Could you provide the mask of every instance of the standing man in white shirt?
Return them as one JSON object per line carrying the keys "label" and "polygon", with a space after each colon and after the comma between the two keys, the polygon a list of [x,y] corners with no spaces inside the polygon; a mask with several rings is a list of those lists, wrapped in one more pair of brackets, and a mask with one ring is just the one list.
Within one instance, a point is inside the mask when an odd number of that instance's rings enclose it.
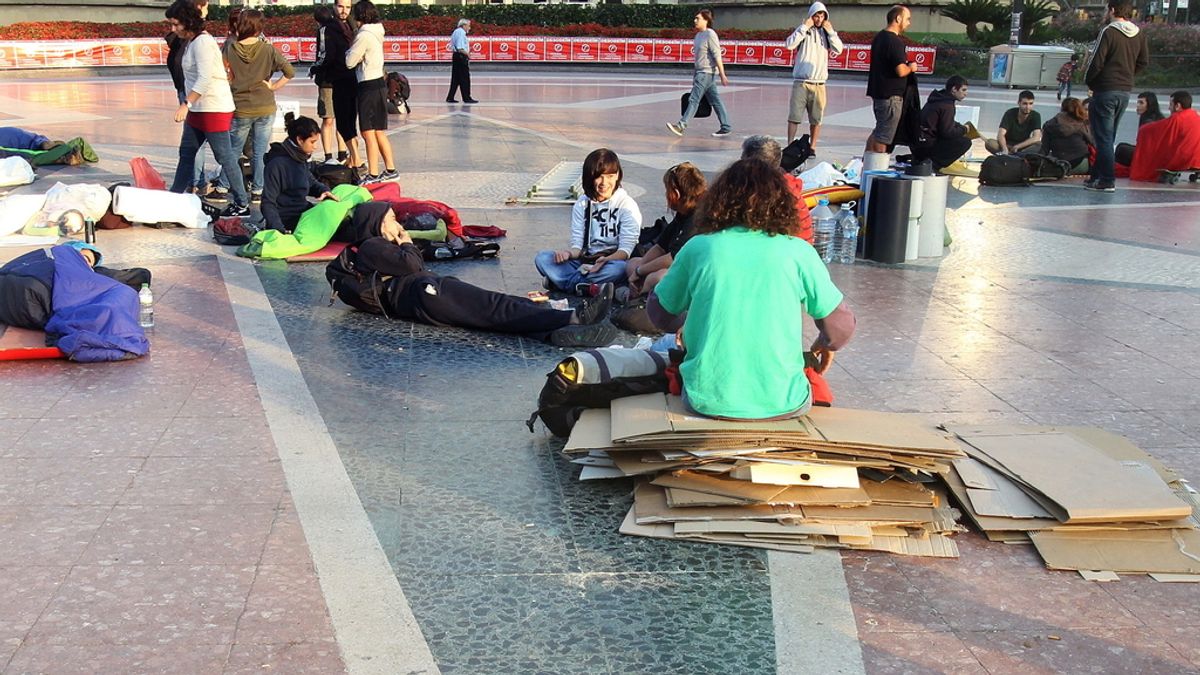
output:
{"label": "standing man in white shirt", "polygon": [[450,40],[450,48],[452,52],[452,70],[450,88],[446,98],[446,103],[457,103],[456,96],[457,91],[461,88],[464,103],[471,104],[479,102],[471,96],[471,88],[469,64],[470,54],[470,49],[467,37],[471,27],[470,19],[463,18],[458,21],[456,29],[452,33]]}
{"label": "standing man in white shirt", "polygon": [[788,121],[787,143],[792,143],[795,139],[800,124],[806,113],[810,124],[810,147],[816,148],[826,102],[825,84],[828,79],[828,64],[830,58],[835,58],[843,51],[843,43],[829,20],[827,7],[822,2],[814,2],[809,9],[807,19],[794,30],[785,42],[786,49],[797,52],[792,74],[793,80]]}

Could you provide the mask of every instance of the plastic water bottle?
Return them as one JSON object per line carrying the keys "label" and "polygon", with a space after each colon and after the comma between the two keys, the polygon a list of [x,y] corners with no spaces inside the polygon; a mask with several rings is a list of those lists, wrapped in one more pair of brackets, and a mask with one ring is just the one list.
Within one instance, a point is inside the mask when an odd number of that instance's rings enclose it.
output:
{"label": "plastic water bottle", "polygon": [[821,198],[818,202],[818,206],[810,212],[813,222],[813,245],[823,261],[827,263],[831,262],[834,258],[835,253],[834,246],[837,229],[837,220],[835,212],[830,208],[828,199]]}
{"label": "plastic water bottle", "polygon": [[154,322],[153,295],[149,284],[143,284],[138,294],[139,300],[139,325],[143,328],[153,328]]}
{"label": "plastic water bottle", "polygon": [[859,226],[859,222],[853,211],[854,202],[843,204],[838,215],[838,248],[837,261],[844,264],[851,264],[855,263]]}

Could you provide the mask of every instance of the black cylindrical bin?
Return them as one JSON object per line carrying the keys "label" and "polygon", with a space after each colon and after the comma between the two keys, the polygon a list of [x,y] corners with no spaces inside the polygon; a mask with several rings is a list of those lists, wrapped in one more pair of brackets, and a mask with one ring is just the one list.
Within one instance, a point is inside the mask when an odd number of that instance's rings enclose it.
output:
{"label": "black cylindrical bin", "polygon": [[905,259],[912,185],[912,181],[904,178],[880,178],[872,180],[865,232],[864,253],[866,258],[882,263],[903,263]]}

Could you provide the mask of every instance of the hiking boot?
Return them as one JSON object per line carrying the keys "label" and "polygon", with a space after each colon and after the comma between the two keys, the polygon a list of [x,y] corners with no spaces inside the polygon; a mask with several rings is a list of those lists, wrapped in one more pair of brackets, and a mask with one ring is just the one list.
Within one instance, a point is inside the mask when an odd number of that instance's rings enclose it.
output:
{"label": "hiking boot", "polygon": [[677,136],[683,137],[684,133],[684,127],[677,123],[667,123],[666,126],[669,131]]}
{"label": "hiking boot", "polygon": [[722,137],[726,136],[731,135],[733,129],[720,129],[712,133],[712,137]]}
{"label": "hiking boot", "polygon": [[549,342],[554,345],[562,347],[602,347],[607,346],[618,337],[619,331],[609,321],[605,320],[597,323],[585,325],[569,325],[552,332],[549,337]]}
{"label": "hiking boot", "polygon": [[606,318],[612,306],[615,286],[611,283],[605,283],[600,285],[599,291],[595,298],[583,302],[574,312],[582,325],[594,324]]}

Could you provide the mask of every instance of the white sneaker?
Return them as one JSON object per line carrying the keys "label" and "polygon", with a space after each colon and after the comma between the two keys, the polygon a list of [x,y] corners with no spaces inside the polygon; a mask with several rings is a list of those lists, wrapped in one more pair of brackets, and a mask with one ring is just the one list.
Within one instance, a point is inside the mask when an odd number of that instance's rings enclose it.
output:
{"label": "white sneaker", "polygon": [[684,133],[684,128],[677,123],[667,123],[666,126],[669,131],[677,136],[683,137]]}

